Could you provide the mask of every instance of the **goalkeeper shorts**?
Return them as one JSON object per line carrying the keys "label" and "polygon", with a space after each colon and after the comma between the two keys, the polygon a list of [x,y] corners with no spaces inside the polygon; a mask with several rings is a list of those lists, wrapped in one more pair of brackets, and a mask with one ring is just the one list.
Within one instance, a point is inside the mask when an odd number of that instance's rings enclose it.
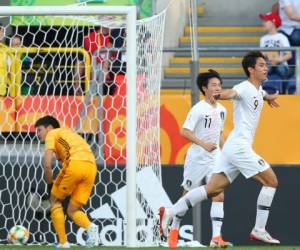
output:
{"label": "goalkeeper shorts", "polygon": [[51,191],[51,195],[55,197],[60,200],[64,200],[67,196],[71,196],[70,202],[76,206],[80,207],[86,204],[90,196],[94,184],[97,171],[97,168],[95,164],[90,162],[84,161],[79,161],[71,160],[68,165],[64,166],[60,171],[56,179],[55,178],[54,184]]}

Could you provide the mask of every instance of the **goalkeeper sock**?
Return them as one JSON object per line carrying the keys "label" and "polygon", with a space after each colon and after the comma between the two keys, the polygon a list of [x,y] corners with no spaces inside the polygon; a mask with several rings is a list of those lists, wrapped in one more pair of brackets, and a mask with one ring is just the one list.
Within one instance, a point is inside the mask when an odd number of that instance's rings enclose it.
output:
{"label": "goalkeeper sock", "polygon": [[63,244],[67,242],[67,238],[65,228],[65,218],[62,206],[61,204],[55,204],[51,209],[51,219],[56,232],[58,236],[59,242],[61,244]]}
{"label": "goalkeeper sock", "polygon": [[268,217],[271,204],[276,191],[276,188],[269,187],[263,186],[258,197],[257,204],[257,212],[256,219],[255,228],[258,229],[264,230],[267,222]]}
{"label": "goalkeeper sock", "polygon": [[80,227],[84,228],[85,229],[89,228],[89,227],[91,223],[87,216],[83,211],[78,210],[74,212],[71,216],[72,219],[74,223]]}

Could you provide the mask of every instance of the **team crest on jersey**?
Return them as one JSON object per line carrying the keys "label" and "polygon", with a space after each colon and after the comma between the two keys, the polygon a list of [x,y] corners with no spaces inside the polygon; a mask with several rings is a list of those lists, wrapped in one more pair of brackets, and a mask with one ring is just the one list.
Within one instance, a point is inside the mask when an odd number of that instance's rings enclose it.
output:
{"label": "team crest on jersey", "polygon": [[220,112],[220,116],[222,120],[223,122],[225,118],[225,112],[223,111]]}
{"label": "team crest on jersey", "polygon": [[189,189],[192,185],[192,181],[190,180],[186,180],[186,185]]}

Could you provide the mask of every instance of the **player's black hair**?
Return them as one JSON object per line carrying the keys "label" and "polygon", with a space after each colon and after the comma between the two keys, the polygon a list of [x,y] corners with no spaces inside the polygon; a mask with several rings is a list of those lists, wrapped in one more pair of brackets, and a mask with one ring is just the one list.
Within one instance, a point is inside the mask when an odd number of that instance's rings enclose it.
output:
{"label": "player's black hair", "polygon": [[242,66],[244,71],[248,78],[250,76],[250,72],[248,70],[249,67],[254,68],[255,68],[256,62],[258,58],[262,58],[266,60],[266,58],[263,54],[262,52],[258,51],[252,51],[248,53],[243,57],[242,64]]}
{"label": "player's black hair", "polygon": [[43,126],[47,127],[51,125],[54,128],[60,128],[60,125],[57,119],[52,116],[47,115],[49,116],[45,116],[37,120],[35,124],[35,127],[42,126]]}
{"label": "player's black hair", "polygon": [[22,37],[18,34],[13,34],[15,35],[11,35],[11,39],[17,38],[21,40],[22,42]]}
{"label": "player's black hair", "polygon": [[203,87],[207,87],[208,85],[209,80],[212,78],[218,78],[222,85],[222,80],[218,72],[215,71],[211,69],[209,69],[208,72],[206,72],[198,74],[197,81],[197,85],[199,89],[202,93],[204,96],[205,94]]}

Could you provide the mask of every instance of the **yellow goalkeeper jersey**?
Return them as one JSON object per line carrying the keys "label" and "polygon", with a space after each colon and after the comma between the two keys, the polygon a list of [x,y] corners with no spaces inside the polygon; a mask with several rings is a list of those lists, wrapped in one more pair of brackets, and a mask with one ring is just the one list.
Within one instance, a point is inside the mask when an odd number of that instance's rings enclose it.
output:
{"label": "yellow goalkeeper jersey", "polygon": [[46,150],[49,149],[54,151],[58,160],[62,161],[62,164],[68,164],[70,160],[89,161],[87,162],[95,163],[95,157],[86,141],[78,134],[70,129],[59,128],[55,129],[49,131],[46,137],[45,142],[46,146]]}

